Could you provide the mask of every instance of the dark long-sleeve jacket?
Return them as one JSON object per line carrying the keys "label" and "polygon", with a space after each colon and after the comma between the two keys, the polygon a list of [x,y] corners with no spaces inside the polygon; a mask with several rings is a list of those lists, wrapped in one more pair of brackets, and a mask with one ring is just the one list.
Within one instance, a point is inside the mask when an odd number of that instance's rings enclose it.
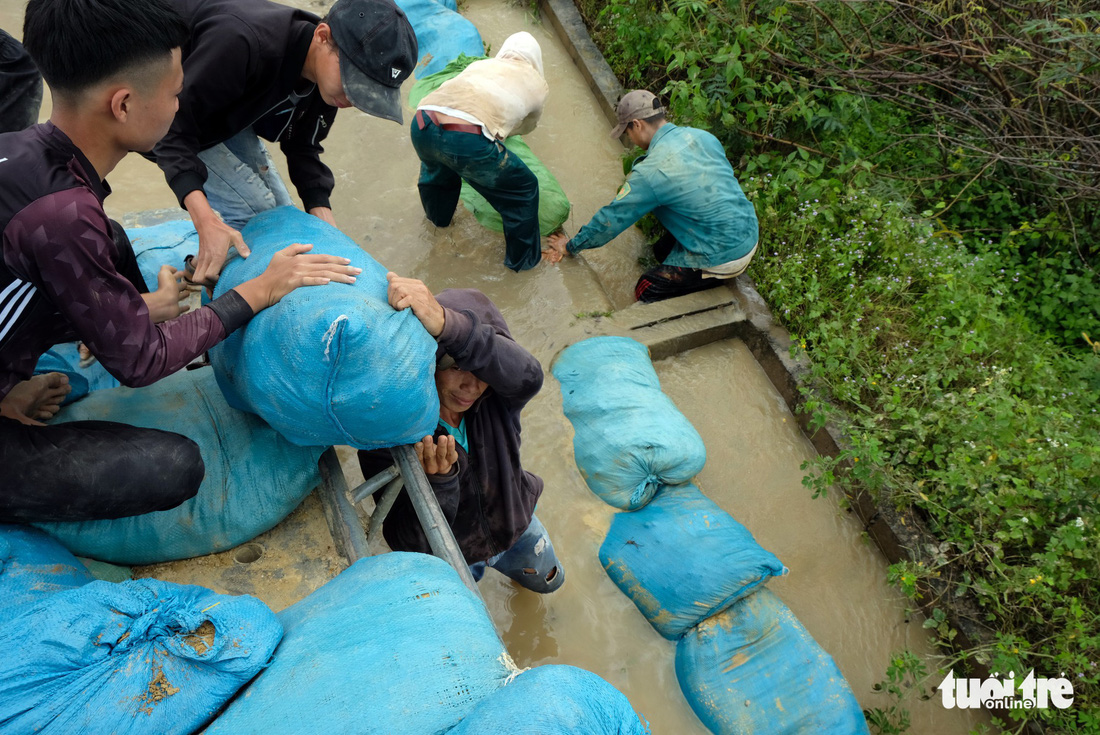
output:
{"label": "dark long-sleeve jacket", "polygon": [[109,372],[127,386],[147,385],[181,368],[252,318],[252,310],[236,291],[230,291],[200,309],[154,325],[139,290],[115,267],[120,258],[112,224],[101,204],[110,191],[81,151],[50,122],[15,133],[0,135],[0,375],[0,399],[17,383],[30,377],[40,356],[56,343],[78,339],[84,342]]}
{"label": "dark long-sleeve jacket", "polygon": [[[468,563],[485,560],[510,548],[527,528],[544,485],[540,477],[524,470],[520,463],[520,412],[542,387],[543,371],[537,359],[514,341],[497,307],[484,295],[474,289],[450,289],[436,296],[445,309],[445,327],[438,340],[440,353],[452,356],[459,368],[471,372],[489,385],[482,397],[464,414],[470,453],[457,446],[458,461],[449,474],[428,478]],[[382,527],[386,540],[394,550],[431,552],[406,492],[402,492]],[[392,464],[387,449],[358,453],[364,474],[368,478]],[[447,433],[441,426],[436,436]]]}
{"label": "dark long-sleeve jacket", "polygon": [[208,172],[198,153],[223,142],[251,126],[260,137],[278,143],[287,158],[288,174],[306,209],[328,205],[335,178],[320,158],[322,143],[335,119],[336,108],[324,103],[317,89],[307,84],[308,93],[301,97],[302,71],[318,16],[266,0],[171,0],[191,29],[191,36],[183,49],[184,86],[179,98],[179,109],[169,131],[152,153],[181,205],[188,193],[203,188]]}

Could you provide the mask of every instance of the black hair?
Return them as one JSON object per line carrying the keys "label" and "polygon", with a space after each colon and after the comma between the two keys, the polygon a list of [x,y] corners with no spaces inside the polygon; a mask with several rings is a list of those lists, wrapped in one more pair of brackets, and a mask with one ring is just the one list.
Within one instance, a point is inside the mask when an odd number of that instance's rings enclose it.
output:
{"label": "black hair", "polygon": [[174,48],[182,47],[189,37],[188,25],[166,0],[29,0],[26,8],[23,43],[50,87],[63,93],[75,93],[101,82],[122,71],[166,58]]}
{"label": "black hair", "polygon": [[662,121],[666,120],[666,112],[660,112],[644,119],[642,121],[651,126],[654,126]]}

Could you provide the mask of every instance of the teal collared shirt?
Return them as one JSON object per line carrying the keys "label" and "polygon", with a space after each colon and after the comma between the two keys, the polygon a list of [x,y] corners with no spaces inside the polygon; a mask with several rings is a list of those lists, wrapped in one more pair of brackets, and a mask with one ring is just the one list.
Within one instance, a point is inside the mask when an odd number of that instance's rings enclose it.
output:
{"label": "teal collared shirt", "polygon": [[708,131],[666,123],[654,134],[647,154],[634,162],[632,171],[612,202],[599,210],[567,245],[571,253],[604,245],[651,211],[676,239],[679,244],[664,262],[669,265],[696,268],[709,268],[741,258],[750,252],[758,241],[758,223],[755,210],[742,191],[720,141]]}
{"label": "teal collared shirt", "polygon": [[469,448],[467,436],[467,425],[464,415],[458,427],[453,427],[441,418],[439,421],[439,426],[443,427],[449,434],[455,437],[456,443],[460,446],[469,454]]}

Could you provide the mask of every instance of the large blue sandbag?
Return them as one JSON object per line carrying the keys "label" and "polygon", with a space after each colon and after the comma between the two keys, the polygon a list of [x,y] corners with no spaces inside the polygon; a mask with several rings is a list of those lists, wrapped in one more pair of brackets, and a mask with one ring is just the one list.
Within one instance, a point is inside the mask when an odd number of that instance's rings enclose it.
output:
{"label": "large blue sandbag", "polygon": [[608,503],[621,509],[634,510],[645,505],[661,485],[676,485],[690,481],[704,466],[706,454],[702,439],[690,423],[662,391],[645,346],[634,340],[622,337],[596,337],[579,342],[564,350],[553,365],[553,373],[561,385],[564,413],[573,425],[575,461],[590,489]]}
{"label": "large blue sandbag", "polygon": [[478,702],[503,686],[516,672],[480,600],[464,586],[453,569],[440,559],[428,555],[398,552],[361,559],[313,594],[279,614],[286,632],[270,667],[241,693],[206,731],[207,735],[297,735],[305,729],[316,733],[370,735],[425,735],[445,732],[465,716]]}
{"label": "large blue sandbag", "polygon": [[564,665],[545,665],[523,672],[504,688],[484,699],[454,728],[449,731],[449,735],[497,735],[514,732],[526,735],[573,735],[580,732],[589,735],[648,735],[650,731],[634,711],[626,697],[610,684],[597,675],[582,669]]}
{"label": "large blue sandbag", "polygon": [[635,604],[655,629],[665,638],[676,640],[691,627],[753,592],[772,577],[784,574],[787,570],[777,558],[758,544],[748,530],[691,484],[681,486],[663,487],[646,507],[633,512],[616,514],[598,555],[609,577]]}
{"label": "large blue sandbag", "polygon": [[23,609],[54,593],[82,586],[94,580],[90,571],[59,543],[43,531],[24,525],[0,524],[0,628]]}
{"label": "large blue sandbag", "polygon": [[207,722],[234,693],[266,665],[282,634],[277,617],[255,597],[218,595],[206,588],[145,579],[117,584],[97,580],[78,589],[56,593],[0,628],[0,649],[8,653],[0,658],[0,731],[9,734],[69,735],[73,733],[159,734],[190,734]]}
{"label": "large blue sandbag", "polygon": [[181,433],[197,443],[207,472],[197,494],[174,509],[112,520],[35,524],[51,533],[75,554],[118,564],[146,564],[197,556],[232,548],[268,530],[292,512],[319,482],[318,460],[323,448],[296,447],[255,416],[228,407],[209,368],[178,373],[139,390],[123,387],[94,393],[78,403],[62,409],[52,423],[86,420],[105,420]]}
{"label": "large blue sandbag", "polygon": [[336,228],[295,208],[285,207],[257,214],[242,232],[253,254],[248,258],[231,260],[221,272],[215,296],[262,273],[276,252],[294,243],[313,243],[314,252],[345,257],[362,270],[355,284],[332,284],[296,289],[211,350],[210,355],[220,385],[230,406],[256,413],[295,444],[306,446],[350,445],[364,450],[412,443],[433,432],[440,416],[434,377],[436,343],[410,309],[395,311],[387,301],[386,269]]}
{"label": "large blue sandbag", "polygon": [[676,671],[682,691],[697,716],[715,735],[749,735],[753,733],[788,735],[811,733],[818,735],[855,735],[869,732],[863,714],[849,686],[833,660],[810,635],[786,605],[770,590],[763,588],[687,632],[676,646]]}
{"label": "large blue sandbag", "polygon": [[482,56],[485,52],[484,43],[475,25],[453,9],[435,0],[396,0],[397,5],[404,11],[416,35],[419,54],[419,58],[415,73],[417,80],[435,73],[462,54],[470,56]]}
{"label": "large blue sandbag", "polygon": [[[192,223],[188,220],[179,220],[148,227],[127,229],[127,233],[135,253],[139,269],[149,290],[157,290],[157,275],[162,265],[170,265],[182,271],[186,256],[196,254],[198,250],[198,236]],[[119,381],[113,376],[96,360],[82,367],[76,342],[56,345],[41,357],[35,369],[35,373],[61,372],[67,375],[72,389],[65,399],[65,405],[81,398],[93,391],[120,386]]]}

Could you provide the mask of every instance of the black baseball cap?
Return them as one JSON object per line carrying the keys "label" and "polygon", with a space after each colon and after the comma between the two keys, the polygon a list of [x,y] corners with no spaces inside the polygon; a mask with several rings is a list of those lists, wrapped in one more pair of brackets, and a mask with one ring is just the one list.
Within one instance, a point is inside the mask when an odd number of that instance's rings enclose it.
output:
{"label": "black baseball cap", "polygon": [[412,73],[418,58],[418,45],[414,31],[405,14],[392,0],[338,0],[328,13],[326,21],[330,26],[339,53],[342,86],[349,102],[365,113],[403,123],[399,92],[401,85]]}

